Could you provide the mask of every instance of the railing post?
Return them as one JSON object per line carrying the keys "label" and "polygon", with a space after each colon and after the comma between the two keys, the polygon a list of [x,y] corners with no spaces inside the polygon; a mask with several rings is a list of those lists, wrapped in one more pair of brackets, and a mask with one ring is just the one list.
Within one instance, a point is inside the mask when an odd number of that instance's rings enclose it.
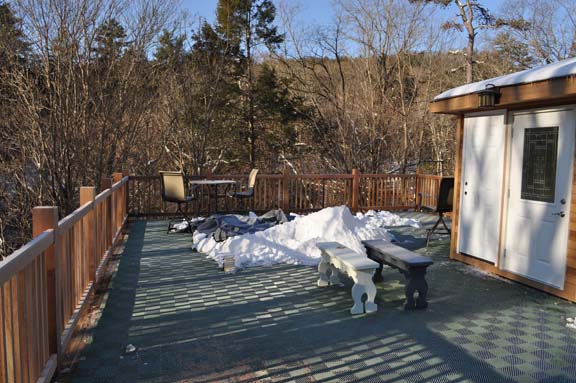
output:
{"label": "railing post", "polygon": [[[103,201],[103,229],[106,234],[105,241],[104,251],[106,251],[110,246],[112,242],[114,233],[112,232],[114,231],[112,221],[111,206],[112,198]],[[102,191],[111,188],[112,184],[112,178],[104,177],[101,181],[101,185]]]}
{"label": "railing post", "polygon": [[112,179],[107,177],[103,177],[101,181],[101,191],[103,191],[111,187],[112,185]]}
{"label": "railing post", "polygon": [[[130,182],[127,182],[124,189],[125,197],[125,205],[124,216],[128,216],[129,210],[129,186]],[[129,177],[129,171],[125,169],[125,170],[122,171],[122,176],[125,177]]]}
{"label": "railing post", "polygon": [[59,336],[58,311],[60,307],[56,292],[57,281],[56,277],[57,259],[57,244],[58,208],[51,206],[42,206],[33,208],[32,213],[32,224],[33,238],[41,234],[46,230],[50,229],[54,229],[54,243],[45,252],[45,262],[47,305],[49,337],[49,350],[50,354],[59,354]]}
{"label": "railing post", "polygon": [[420,171],[418,164],[416,167],[416,180],[415,201],[415,210],[421,210],[422,200],[421,192],[422,194]]}
{"label": "railing post", "polygon": [[[123,195],[121,195],[122,190],[120,188],[115,194],[111,196],[113,205],[114,224],[114,235],[122,224],[123,218],[122,209],[122,205],[124,201]],[[122,172],[113,172],[112,175],[112,179],[114,184],[122,180]]]}
{"label": "railing post", "polygon": [[289,187],[289,170],[285,169],[283,173],[282,184],[282,210],[286,213],[288,213],[290,208]]}
{"label": "railing post", "polygon": [[360,173],[358,169],[353,169],[352,172],[352,177],[353,175],[352,182],[352,212],[354,213],[358,211],[359,209],[359,204],[360,182]]}
{"label": "railing post", "polygon": [[[96,234],[95,213],[95,209],[94,205],[90,212],[87,213],[86,218],[86,223],[83,234],[86,248],[88,251],[89,273],[90,278],[94,283],[96,280],[96,258],[97,254],[96,249]],[[95,187],[80,187],[80,206],[81,206],[94,201],[96,195],[96,191]]]}

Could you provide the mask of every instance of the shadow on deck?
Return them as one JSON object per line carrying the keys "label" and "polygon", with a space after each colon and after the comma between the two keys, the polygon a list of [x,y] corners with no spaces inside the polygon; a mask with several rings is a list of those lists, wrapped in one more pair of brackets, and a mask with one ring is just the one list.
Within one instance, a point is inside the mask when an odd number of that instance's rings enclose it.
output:
{"label": "shadow on deck", "polygon": [[[447,259],[448,240],[433,241],[428,253],[436,262],[429,270],[430,307],[427,311],[403,312],[403,285],[401,275],[393,270],[385,271],[385,282],[378,286],[378,312],[368,316],[351,316],[348,310],[352,304],[349,287],[316,288],[316,271],[313,267],[282,265],[247,269],[234,274],[223,274],[214,262],[191,250],[191,236],[187,234],[165,234],[165,222],[139,221],[133,223],[100,317],[79,363],[70,376],[72,382],[280,382],[299,381],[322,382],[465,382],[561,382],[576,381],[576,332],[565,327],[565,317],[576,315],[573,305],[529,288],[489,276]],[[418,248],[423,244],[423,231],[403,228],[396,231],[407,247]],[[125,354],[126,344],[136,345],[137,352]]]}

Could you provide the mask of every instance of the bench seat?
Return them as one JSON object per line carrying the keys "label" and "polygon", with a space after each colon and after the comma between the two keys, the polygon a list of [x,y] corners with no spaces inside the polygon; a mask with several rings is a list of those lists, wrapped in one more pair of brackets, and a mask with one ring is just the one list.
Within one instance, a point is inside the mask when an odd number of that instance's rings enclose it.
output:
{"label": "bench seat", "polygon": [[[354,305],[350,310],[351,314],[373,313],[377,311],[377,306],[374,302],[376,292],[376,288],[372,280],[372,276],[380,264],[352,250],[337,242],[323,242],[316,245],[321,250],[322,258],[318,268],[319,273],[318,286],[323,287],[336,284],[340,284],[339,273],[347,274],[354,282],[352,289],[352,297],[354,301]],[[365,293],[367,297],[366,302],[362,303],[362,297]]]}
{"label": "bench seat", "polygon": [[[362,241],[367,251],[368,257],[381,265],[374,275],[374,281],[377,282],[382,280],[381,272],[384,264],[400,270],[404,275],[406,280],[405,287],[406,300],[405,309],[422,309],[428,307],[427,296],[428,286],[425,277],[427,267],[433,264],[433,260],[428,257],[418,254],[387,241],[383,240],[368,240]],[[414,300],[414,293],[418,291],[418,298]]]}

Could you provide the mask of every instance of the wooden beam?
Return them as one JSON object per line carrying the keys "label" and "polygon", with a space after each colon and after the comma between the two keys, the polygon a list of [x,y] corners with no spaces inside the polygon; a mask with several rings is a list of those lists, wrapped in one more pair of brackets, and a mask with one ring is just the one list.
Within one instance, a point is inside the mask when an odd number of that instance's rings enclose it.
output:
{"label": "wooden beam", "polygon": [[[501,95],[498,103],[494,109],[512,109],[527,108],[537,106],[548,106],[552,104],[561,104],[576,102],[576,77],[572,76],[570,77],[558,78],[526,84],[520,84],[503,87],[500,88]],[[434,101],[430,103],[429,111],[433,113],[456,114],[466,113],[480,110],[478,107],[478,97],[475,93]]]}
{"label": "wooden beam", "polygon": [[452,217],[451,239],[450,250],[450,257],[457,254],[458,231],[460,202],[460,195],[462,171],[463,151],[464,127],[464,118],[462,114],[458,120],[456,131],[456,152],[454,176],[453,210]]}

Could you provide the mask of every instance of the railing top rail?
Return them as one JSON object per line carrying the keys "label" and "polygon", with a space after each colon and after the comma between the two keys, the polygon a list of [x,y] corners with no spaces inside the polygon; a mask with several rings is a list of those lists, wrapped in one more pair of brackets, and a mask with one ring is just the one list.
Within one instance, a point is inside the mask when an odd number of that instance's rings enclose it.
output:
{"label": "railing top rail", "polygon": [[[352,179],[354,175],[350,174],[289,174],[285,175],[281,174],[258,174],[257,178],[264,179],[280,179],[284,178],[295,179]],[[247,175],[245,174],[240,175],[236,174],[231,175],[212,175],[211,178],[216,179],[230,178],[235,179],[247,179]],[[144,176],[132,175],[131,174],[130,179],[139,180],[155,180],[161,177],[158,175],[148,175]],[[201,179],[207,178],[203,176],[188,176],[188,178]],[[361,176],[365,176],[362,173]]]}
{"label": "railing top rail", "polygon": [[94,204],[96,205],[100,204],[100,203],[123,185],[128,182],[130,177],[129,176],[125,176],[119,181],[114,184],[109,188],[103,191],[96,196],[94,200]]}
{"label": "railing top rail", "polygon": [[381,173],[383,174],[378,173],[374,173],[368,174],[361,173],[358,175],[362,178],[415,178],[419,175],[415,174],[393,174]]}
{"label": "railing top rail", "polygon": [[106,198],[112,194],[112,189],[110,188],[108,189],[106,189],[97,195],[96,196],[94,200],[94,204],[97,205],[104,201]]}
{"label": "railing top rail", "polygon": [[122,179],[112,185],[111,190],[113,192],[129,181],[129,176],[124,176]]}
{"label": "railing top rail", "polygon": [[433,175],[419,174],[418,176],[419,178],[423,178],[430,179],[439,180],[443,178],[443,176]]}
{"label": "railing top rail", "polygon": [[89,213],[93,208],[94,202],[91,201],[78,208],[67,216],[58,222],[58,230],[67,230]]}
{"label": "railing top rail", "polygon": [[12,253],[11,255],[0,262],[0,286],[9,280],[32,261],[49,247],[54,241],[54,229],[48,229]]}

